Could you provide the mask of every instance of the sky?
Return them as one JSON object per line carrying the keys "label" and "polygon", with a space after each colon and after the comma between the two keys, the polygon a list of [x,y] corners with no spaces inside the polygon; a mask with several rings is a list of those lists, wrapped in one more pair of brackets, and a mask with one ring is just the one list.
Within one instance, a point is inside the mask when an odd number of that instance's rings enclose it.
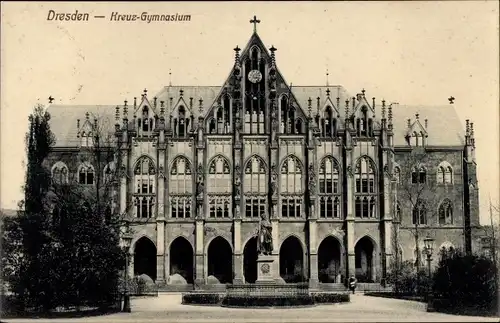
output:
{"label": "sky", "polygon": [[[277,65],[287,81],[299,85],[325,85],[327,68],[330,84],[343,85],[350,94],[357,93],[364,87],[368,96],[409,105],[446,105],[450,96],[456,97],[455,106],[465,129],[465,118],[474,122],[479,181],[481,223],[489,223],[489,198],[494,205],[499,205],[499,15],[497,1],[392,2],[178,2],[158,3],[138,2],[120,3],[62,2],[1,2],[0,173],[0,208],[15,208],[22,196],[21,189],[24,179],[24,136],[28,128],[27,118],[36,103],[48,104],[48,96],[54,97],[57,104],[120,104],[126,99],[130,102],[146,88],[154,94],[171,81],[173,85],[222,85],[234,62],[234,46],[244,47],[252,34],[253,28],[249,21],[255,14],[261,22],[257,27],[262,40],[269,47],[275,45]],[[174,14],[191,15],[190,22],[129,22],[109,21],[113,11],[122,14]],[[47,21],[49,10],[59,13],[86,13],[106,16],[102,19],[91,18],[87,21]]]}

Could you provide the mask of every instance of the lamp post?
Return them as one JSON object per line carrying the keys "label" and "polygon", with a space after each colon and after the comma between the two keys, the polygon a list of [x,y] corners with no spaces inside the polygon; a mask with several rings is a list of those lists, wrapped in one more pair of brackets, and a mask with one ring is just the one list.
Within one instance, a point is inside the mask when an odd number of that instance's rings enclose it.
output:
{"label": "lamp post", "polygon": [[129,250],[131,243],[132,239],[132,235],[127,231],[123,234],[122,238],[124,243],[125,253],[125,260],[124,281],[124,286],[125,284],[124,293],[124,301],[123,310],[121,311],[129,313],[131,312],[130,301],[130,297],[128,287],[128,278],[129,256]]}
{"label": "lamp post", "polygon": [[[429,284],[430,284],[432,279],[431,272],[431,265],[433,250],[434,239],[429,237],[428,237],[424,239],[424,245],[427,258],[428,266]],[[428,300],[427,309],[428,312],[432,312],[434,311],[433,304],[433,299],[432,286],[428,285],[428,292],[427,296]]]}

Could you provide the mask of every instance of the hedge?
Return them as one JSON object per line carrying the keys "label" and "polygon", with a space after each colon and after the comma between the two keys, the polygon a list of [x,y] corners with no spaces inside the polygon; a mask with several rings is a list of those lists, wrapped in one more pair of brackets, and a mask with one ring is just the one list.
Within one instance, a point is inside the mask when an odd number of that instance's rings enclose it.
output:
{"label": "hedge", "polygon": [[224,294],[214,293],[206,292],[208,293],[187,293],[182,295],[182,304],[203,305],[221,305],[223,299],[225,295]]}
{"label": "hedge", "polygon": [[328,304],[339,303],[350,302],[350,295],[346,293],[341,293],[321,292],[312,292],[311,295],[315,304]]}

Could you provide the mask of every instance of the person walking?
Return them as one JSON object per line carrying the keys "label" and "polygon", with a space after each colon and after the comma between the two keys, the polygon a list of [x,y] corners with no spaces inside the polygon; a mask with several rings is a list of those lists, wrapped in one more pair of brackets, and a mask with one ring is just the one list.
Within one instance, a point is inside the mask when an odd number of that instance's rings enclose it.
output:
{"label": "person walking", "polygon": [[355,294],[355,292],[357,281],[353,274],[349,279],[349,289],[353,292],[351,293]]}

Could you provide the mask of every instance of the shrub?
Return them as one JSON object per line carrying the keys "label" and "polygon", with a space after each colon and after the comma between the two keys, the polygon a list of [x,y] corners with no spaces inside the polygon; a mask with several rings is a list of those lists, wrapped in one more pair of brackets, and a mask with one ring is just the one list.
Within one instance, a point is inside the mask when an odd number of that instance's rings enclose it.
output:
{"label": "shrub", "polygon": [[490,259],[481,256],[471,255],[462,255],[460,252],[456,251],[452,253],[442,254],[441,258],[433,280],[433,289],[435,297],[448,300],[450,302],[441,302],[454,309],[474,308],[480,311],[491,311],[495,307],[496,299],[496,286],[495,275],[496,269],[493,263]]}
{"label": "shrub", "polygon": [[350,302],[350,295],[346,293],[316,292],[312,293],[311,294],[315,304],[326,304],[339,303]]}
{"label": "shrub", "polygon": [[224,296],[223,294],[215,293],[188,293],[182,295],[182,304],[187,304],[208,305],[220,305]]}

